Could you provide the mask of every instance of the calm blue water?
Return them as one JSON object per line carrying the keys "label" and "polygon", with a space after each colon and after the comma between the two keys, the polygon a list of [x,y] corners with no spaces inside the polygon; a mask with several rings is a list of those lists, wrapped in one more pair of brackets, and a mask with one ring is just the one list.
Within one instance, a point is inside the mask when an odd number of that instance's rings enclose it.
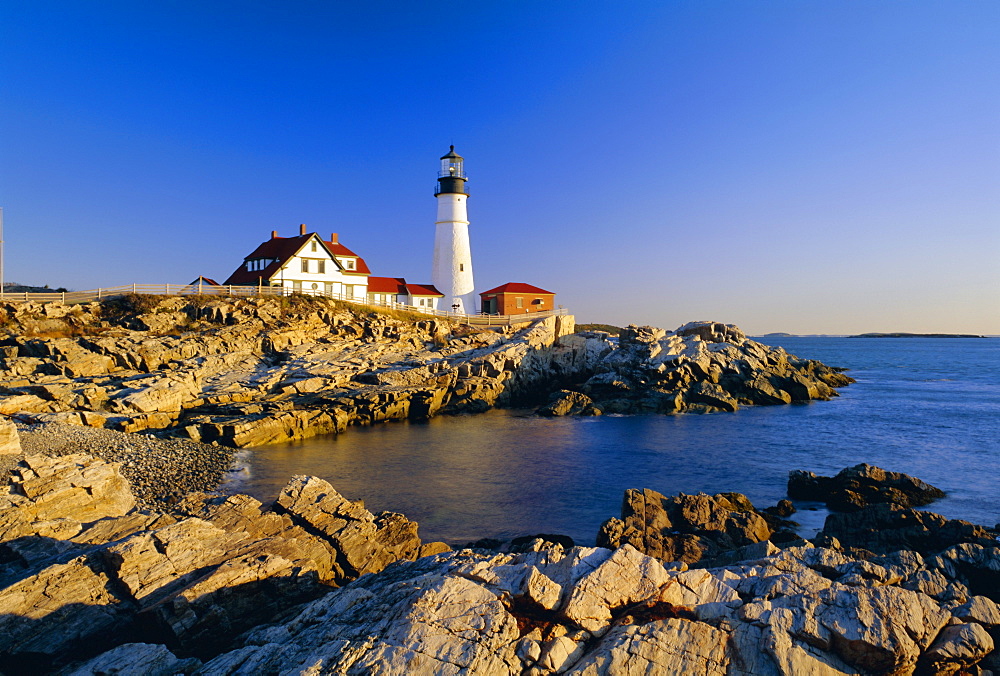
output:
{"label": "calm blue water", "polygon": [[[369,509],[399,511],[418,521],[423,539],[462,543],[482,537],[506,537],[543,532],[569,534],[581,544],[592,544],[601,522],[618,514],[624,489],[649,487],[662,493],[735,491],[745,493],[760,508],[784,498],[788,471],[799,468],[827,475],[863,461],[917,476],[945,490],[949,496],[928,508],[947,516],[992,525],[1000,521],[1000,339],[921,339],[784,338],[770,341],[799,356],[849,368],[857,383],[840,390],[841,397],[829,402],[744,409],[734,414],[543,419],[523,416],[523,412],[496,411],[477,416],[442,417],[425,424],[394,423],[370,428],[352,428],[344,435],[262,447],[245,452],[246,471],[228,488],[271,501],[292,474],[312,474],[329,480],[345,497],[364,499]],[[823,511],[801,511],[796,517],[806,534],[822,525]]]}

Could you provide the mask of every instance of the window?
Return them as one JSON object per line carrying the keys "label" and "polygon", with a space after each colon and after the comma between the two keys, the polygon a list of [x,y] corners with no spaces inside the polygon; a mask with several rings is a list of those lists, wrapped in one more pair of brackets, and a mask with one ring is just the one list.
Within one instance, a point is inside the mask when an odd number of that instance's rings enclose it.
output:
{"label": "window", "polygon": [[325,274],[325,260],[318,260],[317,263],[318,270],[316,271],[320,274]]}
{"label": "window", "polygon": [[352,259],[344,259],[343,261],[345,269],[352,270],[356,269],[355,268],[355,261]]}
{"label": "window", "polygon": [[523,298],[521,297],[516,297],[516,307],[519,308],[523,308]]}
{"label": "window", "polygon": [[327,282],[324,286],[324,290],[326,295],[328,296],[332,296],[333,292],[333,283]]}
{"label": "window", "polygon": [[301,293],[302,291],[302,282],[300,281],[293,281],[293,292],[297,293]]}
{"label": "window", "polygon": [[302,259],[301,264],[301,272],[306,273],[310,272],[309,271],[309,263],[308,259]]}
{"label": "window", "polygon": [[459,266],[459,270],[460,272],[464,271],[464,263],[460,263]]}
{"label": "window", "polygon": [[252,271],[254,269],[253,266],[253,261],[248,261],[246,265],[248,271]]}
{"label": "window", "polygon": [[314,240],[311,244],[311,250],[312,252],[316,252],[317,250],[317,244]]}

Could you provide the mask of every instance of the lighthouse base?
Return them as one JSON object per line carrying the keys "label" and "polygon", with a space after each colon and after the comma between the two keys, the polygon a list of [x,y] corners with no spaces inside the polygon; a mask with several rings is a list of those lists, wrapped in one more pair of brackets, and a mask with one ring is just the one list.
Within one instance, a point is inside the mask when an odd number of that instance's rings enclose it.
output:
{"label": "lighthouse base", "polygon": [[439,308],[461,314],[477,314],[479,311],[474,292],[460,296],[444,297]]}

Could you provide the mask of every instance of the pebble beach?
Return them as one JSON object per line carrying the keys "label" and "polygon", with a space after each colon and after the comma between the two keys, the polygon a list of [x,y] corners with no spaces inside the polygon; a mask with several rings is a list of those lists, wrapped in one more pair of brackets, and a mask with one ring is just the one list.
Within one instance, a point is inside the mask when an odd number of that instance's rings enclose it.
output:
{"label": "pebble beach", "polygon": [[[23,454],[39,454],[51,456],[61,456],[76,453],[85,453],[107,461],[121,463],[121,472],[129,480],[137,501],[142,507],[161,510],[170,506],[189,492],[215,490],[232,466],[235,449],[177,439],[162,439],[150,435],[130,434],[102,428],[92,428],[54,423],[29,424],[16,422]],[[22,455],[0,456],[0,471],[4,474],[21,459]]]}

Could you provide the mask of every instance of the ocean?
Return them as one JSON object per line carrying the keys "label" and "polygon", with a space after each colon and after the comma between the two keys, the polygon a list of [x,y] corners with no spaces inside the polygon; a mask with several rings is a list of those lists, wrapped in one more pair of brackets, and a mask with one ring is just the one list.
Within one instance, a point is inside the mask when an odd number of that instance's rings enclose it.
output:
{"label": "ocean", "polygon": [[[482,415],[442,416],[425,423],[396,422],[368,428],[351,428],[346,433],[244,450],[239,455],[241,466],[224,490],[248,493],[266,502],[273,500],[292,474],[312,474],[327,480],[348,499],[363,499],[370,510],[400,512],[419,523],[423,540],[462,544],[486,537],[504,538],[541,533],[566,534],[582,545],[592,545],[603,521],[619,514],[624,489],[649,488],[664,494],[737,491],[746,494],[759,509],[784,499],[788,472],[798,469],[829,475],[862,461],[916,476],[946,491],[947,497],[925,508],[947,516],[993,526],[1000,521],[1000,338],[786,338],[759,339],[801,357],[848,368],[857,383],[839,390],[841,396],[829,402],[746,408],[734,413],[553,418],[532,417],[528,411],[492,411]],[[806,537],[820,528],[827,512],[819,504],[799,503],[795,519]]]}

